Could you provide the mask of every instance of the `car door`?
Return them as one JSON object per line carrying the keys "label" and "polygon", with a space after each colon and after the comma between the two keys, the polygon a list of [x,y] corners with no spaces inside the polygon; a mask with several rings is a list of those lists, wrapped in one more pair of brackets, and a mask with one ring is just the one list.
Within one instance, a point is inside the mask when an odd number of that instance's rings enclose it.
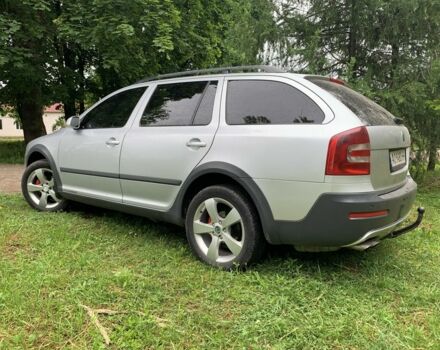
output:
{"label": "car door", "polygon": [[119,178],[119,159],[123,138],[128,129],[128,123],[130,116],[135,114],[137,104],[147,87],[137,87],[122,90],[110,95],[91,108],[81,119],[79,129],[66,129],[59,146],[58,161],[60,165],[60,175],[64,192],[117,202],[122,202],[122,193]]}
{"label": "car door", "polygon": [[200,78],[189,81],[170,83],[155,83],[154,90],[126,136],[122,147],[120,167],[123,203],[140,206],[157,210],[166,210],[171,206],[175,199],[182,183],[207,153],[213,141],[218,124],[222,79],[217,78],[200,80]]}

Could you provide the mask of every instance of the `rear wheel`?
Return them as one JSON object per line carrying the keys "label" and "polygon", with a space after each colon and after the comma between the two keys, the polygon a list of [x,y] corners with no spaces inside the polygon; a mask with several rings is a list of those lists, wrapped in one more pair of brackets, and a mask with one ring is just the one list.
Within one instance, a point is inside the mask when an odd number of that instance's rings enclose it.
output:
{"label": "rear wheel", "polygon": [[55,189],[55,179],[53,171],[50,167],[49,163],[45,160],[39,160],[29,165],[24,172],[21,184],[23,195],[31,207],[41,211],[57,211],[65,209],[67,205],[67,201],[58,194]]}
{"label": "rear wheel", "polygon": [[186,231],[189,244],[195,255],[203,261],[211,265],[229,269],[235,266],[245,266],[250,263],[257,261],[264,253],[266,244],[256,212],[250,200],[237,188],[227,185],[222,186],[211,186],[199,192],[191,201],[186,216]]}

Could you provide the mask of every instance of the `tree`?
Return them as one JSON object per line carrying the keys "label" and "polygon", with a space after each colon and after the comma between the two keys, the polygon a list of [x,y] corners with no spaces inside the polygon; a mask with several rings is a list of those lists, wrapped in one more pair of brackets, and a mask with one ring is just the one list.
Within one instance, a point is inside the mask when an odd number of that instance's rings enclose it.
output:
{"label": "tree", "polygon": [[51,12],[46,0],[40,0],[14,1],[4,0],[0,2],[0,80],[4,86],[0,89],[0,104],[11,106],[16,110],[23,126],[25,141],[27,142],[46,133],[42,118],[43,107],[50,99],[51,93],[50,88],[53,78],[47,62],[54,62],[54,56],[49,36],[50,29],[47,23],[51,23]]}
{"label": "tree", "polygon": [[[94,2],[80,1],[64,1],[56,7],[57,18],[55,19],[59,57],[60,95],[65,97],[65,105],[84,105],[85,89],[93,100],[123,86],[145,77],[179,70],[203,68],[223,64],[255,63],[264,42],[264,33],[256,29],[269,27],[272,21],[270,0],[259,0],[258,4],[250,0],[231,1],[213,0],[177,0],[171,1],[135,0],[128,3],[124,1],[95,0]],[[236,33],[241,34],[241,42],[232,38]],[[254,38],[250,44],[248,37]]]}
{"label": "tree", "polygon": [[[84,81],[88,91],[95,99],[116,89],[147,76],[188,69],[195,69],[227,64],[255,63],[263,45],[266,28],[272,24],[271,5],[269,0],[260,0],[256,2],[249,0],[173,0],[159,1],[151,0],[132,0],[128,6],[126,1],[97,0],[93,2],[84,1],[64,1],[56,21],[59,41],[67,43],[76,56],[78,62],[82,56],[88,78],[74,66],[67,71],[78,74],[77,80]],[[79,93],[80,87],[77,83],[75,91],[70,91],[72,101]],[[236,40],[235,34],[240,36],[240,40]]]}
{"label": "tree", "polygon": [[173,48],[171,40],[176,27],[180,20],[176,9],[171,0],[162,1],[144,0],[134,0],[129,2],[121,0],[69,1],[56,1],[55,9],[57,16],[54,22],[56,26],[55,39],[60,63],[58,67],[59,85],[59,91],[65,106],[70,106],[71,113],[67,116],[83,110],[87,93],[94,100],[136,80],[148,74],[156,74],[162,62],[167,61],[167,55]]}
{"label": "tree", "polygon": [[273,27],[272,8],[270,0],[130,0],[0,0],[0,74],[3,87],[0,91],[0,104],[15,106],[23,125],[26,142],[45,133],[41,117],[43,106],[49,103],[62,101],[66,118],[83,111],[88,101],[93,101],[117,89],[145,77],[178,70],[204,68],[224,64],[247,64],[261,61],[258,56]]}

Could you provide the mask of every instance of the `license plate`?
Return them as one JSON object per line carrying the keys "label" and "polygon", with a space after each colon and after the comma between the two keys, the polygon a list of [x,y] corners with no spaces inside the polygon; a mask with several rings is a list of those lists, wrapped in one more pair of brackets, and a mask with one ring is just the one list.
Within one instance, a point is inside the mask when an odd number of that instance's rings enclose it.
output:
{"label": "license plate", "polygon": [[406,165],[406,149],[400,149],[396,150],[392,150],[389,152],[390,158],[390,168],[391,172],[394,172],[402,168]]}

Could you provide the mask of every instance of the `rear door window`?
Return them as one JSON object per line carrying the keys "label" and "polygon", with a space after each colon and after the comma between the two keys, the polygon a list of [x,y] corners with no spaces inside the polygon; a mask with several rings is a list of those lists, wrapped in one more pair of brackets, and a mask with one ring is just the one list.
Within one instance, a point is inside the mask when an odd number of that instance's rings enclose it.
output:
{"label": "rear door window", "polygon": [[231,125],[258,124],[318,124],[322,123],[325,117],[324,113],[314,101],[306,95],[297,89],[285,83],[276,81],[262,80],[237,80],[228,82],[227,95],[226,118],[227,123]]}
{"label": "rear door window", "polygon": [[205,125],[209,124],[211,120],[217,82],[200,81],[190,82],[166,84],[161,84],[157,86],[146,107],[141,118],[140,123],[140,127],[155,126],[177,126],[200,125]]}
{"label": "rear door window", "polygon": [[368,98],[344,85],[337,83],[325,78],[319,77],[306,77],[306,79],[333,95],[354,113],[361,121],[367,125],[375,126],[378,125],[396,125],[394,116],[387,110]]}

